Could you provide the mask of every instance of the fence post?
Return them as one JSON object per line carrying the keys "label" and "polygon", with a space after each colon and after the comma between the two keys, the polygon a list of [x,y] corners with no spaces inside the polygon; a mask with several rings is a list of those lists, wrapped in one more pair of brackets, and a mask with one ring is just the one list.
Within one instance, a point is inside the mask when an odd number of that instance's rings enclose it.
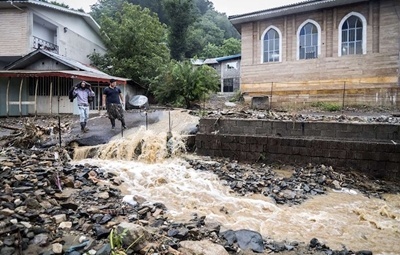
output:
{"label": "fence post", "polygon": [[343,96],[342,101],[342,113],[343,113],[345,105],[345,95],[346,85],[346,81],[344,81],[343,86],[343,94],[342,98]]}
{"label": "fence post", "polygon": [[271,91],[269,103],[269,108],[271,111],[272,103],[273,89],[273,82],[271,82]]}

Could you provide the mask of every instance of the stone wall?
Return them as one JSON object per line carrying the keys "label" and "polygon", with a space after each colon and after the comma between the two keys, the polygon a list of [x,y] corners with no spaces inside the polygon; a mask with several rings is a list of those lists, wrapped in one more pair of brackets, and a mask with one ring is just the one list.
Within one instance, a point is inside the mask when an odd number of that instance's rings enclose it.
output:
{"label": "stone wall", "polygon": [[[399,39],[400,35],[398,15],[397,11],[400,7],[400,0],[381,0],[379,1],[367,1],[307,12],[271,18],[263,20],[245,23],[240,26],[242,47],[241,54],[241,91],[251,97],[270,96],[270,102],[274,107],[281,106],[299,106],[319,101],[323,102],[342,103],[343,91],[345,86],[345,105],[374,105],[399,106]],[[360,14],[367,20],[365,30],[366,35],[365,42],[365,54],[344,56],[339,55],[342,47],[339,40],[340,30],[340,23],[346,16],[353,12]],[[298,60],[299,49],[298,40],[298,33],[304,23],[311,20],[321,27],[319,47],[321,52],[316,59]],[[263,47],[263,35],[271,26],[281,33],[281,62],[274,62],[262,63]]]}
{"label": "stone wall", "polygon": [[245,162],[278,162],[292,164],[300,164],[313,163],[330,165],[337,168],[353,169],[376,178],[400,181],[400,125],[378,124],[361,124],[314,122],[304,122],[300,123],[280,121],[233,119],[208,119],[201,119],[199,132],[196,136],[196,152],[201,155],[230,158]]}

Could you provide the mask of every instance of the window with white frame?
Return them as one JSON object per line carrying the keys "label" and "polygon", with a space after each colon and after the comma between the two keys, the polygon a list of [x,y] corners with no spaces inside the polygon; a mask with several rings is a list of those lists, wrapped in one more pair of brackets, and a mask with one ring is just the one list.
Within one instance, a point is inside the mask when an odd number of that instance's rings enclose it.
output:
{"label": "window with white frame", "polygon": [[363,24],[362,20],[358,17],[354,15],[352,15],[344,21],[341,30],[342,39],[341,42],[342,50],[341,55],[350,55],[363,54]]}
{"label": "window with white frame", "polygon": [[307,22],[301,29],[299,35],[299,59],[313,59],[318,57],[318,44],[319,34],[317,26],[311,23],[311,22]]}
{"label": "window with white frame", "polygon": [[270,28],[265,34],[263,40],[263,62],[279,62],[280,60],[280,37],[278,32],[274,28]]}

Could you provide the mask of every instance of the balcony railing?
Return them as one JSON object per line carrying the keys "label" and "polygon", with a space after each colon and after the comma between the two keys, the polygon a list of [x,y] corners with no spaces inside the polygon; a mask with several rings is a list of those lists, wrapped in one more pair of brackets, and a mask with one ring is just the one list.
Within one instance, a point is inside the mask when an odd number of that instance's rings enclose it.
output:
{"label": "balcony railing", "polygon": [[40,48],[46,50],[53,52],[58,54],[59,50],[59,47],[56,45],[40,38],[33,36],[33,48],[38,49]]}

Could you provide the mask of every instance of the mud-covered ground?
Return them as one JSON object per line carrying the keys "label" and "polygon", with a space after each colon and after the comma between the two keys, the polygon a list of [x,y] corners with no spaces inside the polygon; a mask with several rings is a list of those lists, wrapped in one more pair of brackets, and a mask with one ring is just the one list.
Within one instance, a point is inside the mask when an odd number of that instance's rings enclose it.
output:
{"label": "mud-covered ground", "polygon": [[[73,166],[69,164],[72,148],[63,143],[61,148],[57,148],[57,143],[49,144],[49,140],[57,140],[60,129],[62,138],[83,136],[76,127],[79,117],[68,115],[61,116],[18,117],[0,118],[0,174],[1,178],[0,197],[0,224],[3,228],[0,232],[0,255],[17,254],[55,254],[55,250],[61,245],[64,254],[87,254],[90,250],[107,254],[110,230],[122,222],[136,223],[146,230],[133,241],[141,239],[136,248],[131,250],[129,254],[195,254],[195,244],[184,245],[184,241],[194,241],[207,240],[224,247],[227,254],[264,254],[277,253],[285,255],[310,254],[348,254],[367,255],[373,253],[367,250],[353,251],[348,247],[338,250],[333,250],[318,241],[318,236],[306,243],[292,243],[277,242],[264,237],[260,244],[265,249],[261,252],[256,249],[245,251],[216,225],[205,225],[203,215],[194,215],[190,222],[173,223],[163,216],[163,212],[169,209],[160,204],[155,204],[136,198],[133,205],[117,203],[122,199],[120,188],[122,184],[118,177],[91,166]],[[213,159],[217,165],[207,164],[199,160],[189,159],[189,165],[200,171],[212,171],[237,194],[261,193],[274,199],[277,204],[298,204],[305,200],[324,193],[327,188],[346,188],[360,190],[364,195],[379,198],[386,193],[399,194],[398,184],[368,179],[355,173],[339,174],[324,166],[292,166],[295,170],[293,175],[287,178],[275,177],[275,173],[265,174],[265,165],[234,164],[225,159]],[[387,110],[383,109],[356,108],[338,112],[325,112],[318,109],[308,109],[300,111],[286,111],[252,110],[246,104],[229,102],[228,98],[214,96],[199,109],[189,110],[188,114],[203,116],[216,116],[230,118],[258,118],[307,121],[374,122],[400,125],[399,116],[396,109]],[[305,187],[289,197],[274,190],[290,187]],[[301,169],[313,169],[312,180],[306,178]],[[104,120],[104,130],[108,130],[108,121]],[[68,196],[60,187],[69,188]],[[245,179],[241,173],[245,171],[249,173]],[[111,181],[111,184],[99,185],[105,181]],[[318,185],[311,187],[307,186],[310,182]],[[203,248],[202,252],[206,252],[208,248]],[[45,143],[45,148],[39,148]],[[76,241],[82,238],[82,242]]]}

